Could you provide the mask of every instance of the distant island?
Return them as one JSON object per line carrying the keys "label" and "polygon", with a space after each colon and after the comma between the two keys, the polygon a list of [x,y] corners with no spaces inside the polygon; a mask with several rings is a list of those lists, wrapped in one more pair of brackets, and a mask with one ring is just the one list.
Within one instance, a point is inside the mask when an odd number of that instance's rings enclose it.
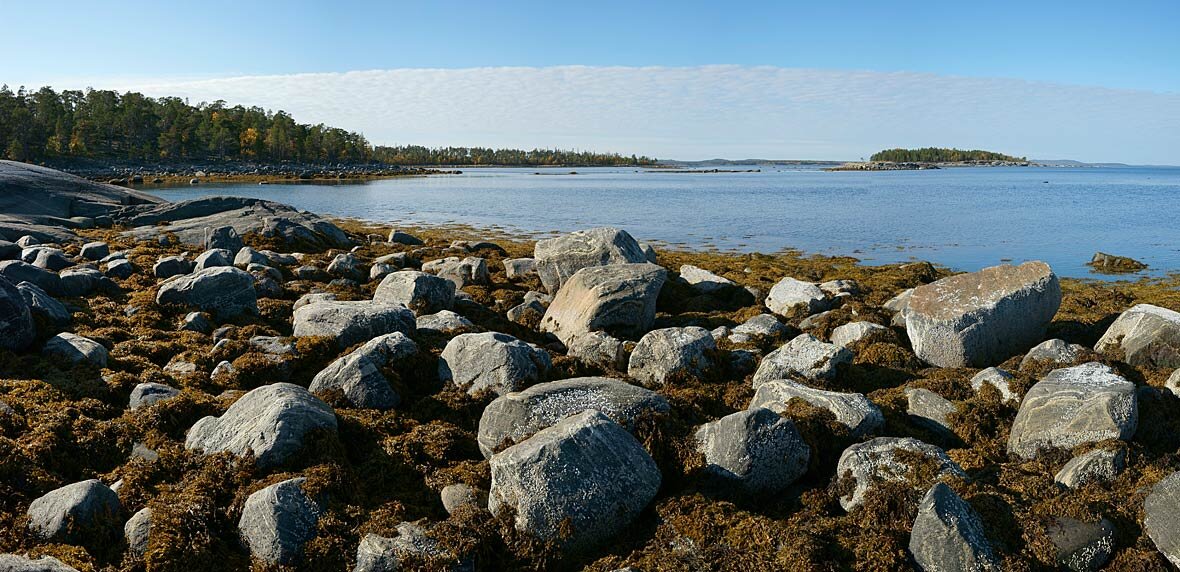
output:
{"label": "distant island", "polygon": [[835,171],[870,171],[938,169],[943,167],[1000,166],[1029,166],[1030,162],[1025,158],[984,150],[963,150],[952,148],[942,148],[928,147],[915,149],[896,148],[883,150],[872,155],[868,161],[846,163],[826,170]]}

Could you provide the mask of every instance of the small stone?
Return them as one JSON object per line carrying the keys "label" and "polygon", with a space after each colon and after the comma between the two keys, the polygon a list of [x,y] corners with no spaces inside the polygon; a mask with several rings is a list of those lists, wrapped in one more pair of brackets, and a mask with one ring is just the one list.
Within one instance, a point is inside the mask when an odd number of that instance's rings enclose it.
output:
{"label": "small stone", "polygon": [[458,290],[470,286],[484,286],[492,284],[486,262],[483,258],[473,257],[460,258],[456,257],[449,257],[444,259],[433,261],[422,266],[423,271],[435,273],[439,277],[451,281]]}
{"label": "small stone", "polygon": [[146,507],[136,512],[124,525],[124,534],[128,547],[129,552],[136,557],[142,557],[147,549],[149,540],[151,521],[151,509]]}
{"label": "small stone", "polygon": [[[737,343],[747,343],[751,341],[751,336],[759,336],[771,341],[776,340],[790,333],[790,328],[783,324],[772,314],[759,314],[734,327],[730,336],[730,341]],[[740,340],[737,336],[743,336]]]}
{"label": "small stone", "polygon": [[331,276],[339,278],[343,278],[359,282],[365,279],[366,275],[361,267],[360,262],[353,254],[337,254],[328,265],[326,269],[327,273]]}
{"label": "small stone", "polygon": [[417,315],[432,314],[442,310],[452,309],[455,297],[455,286],[453,282],[424,272],[414,271],[398,271],[384,277],[374,293],[374,302],[403,304]]}
{"label": "small stone", "polygon": [[504,259],[503,263],[505,270],[506,277],[510,280],[516,280],[523,279],[530,275],[537,273],[537,261],[533,258],[516,258],[512,259]]}
{"label": "small stone", "polygon": [[706,294],[728,289],[736,286],[735,282],[698,267],[691,265],[682,265],[679,270],[680,278],[698,292]]}
{"label": "small stone", "polygon": [[768,409],[757,408],[731,414],[703,426],[696,431],[697,450],[705,456],[706,471],[712,476],[753,495],[779,493],[806,473],[810,457],[810,449],[791,421]]}
{"label": "small stone", "polygon": [[416,321],[416,325],[419,332],[431,332],[443,334],[472,332],[477,329],[476,325],[466,318],[459,314],[449,310],[442,310],[437,313],[419,316]]}
{"label": "small stone", "polygon": [[1180,471],[1172,473],[1155,484],[1145,501],[1143,527],[1159,551],[1175,566],[1180,566]]}
{"label": "small stone", "polygon": [[243,242],[237,231],[231,226],[222,226],[211,230],[208,235],[205,245],[206,249],[223,249],[229,251],[231,255],[239,250],[243,247]]}
{"label": "small stone", "polygon": [[1070,365],[1077,361],[1084,353],[1086,348],[1077,344],[1069,344],[1063,340],[1057,339],[1050,339],[1032,348],[1021,361],[1020,370],[1026,370],[1038,364],[1047,362],[1058,365]]}
{"label": "small stone", "polygon": [[338,347],[344,348],[373,339],[378,336],[395,332],[399,332],[408,336],[414,334],[416,326],[413,314],[402,304],[364,301],[326,301],[306,305],[295,311],[293,317],[293,332],[295,337],[324,336],[334,338]]}
{"label": "small stone", "polygon": [[122,259],[110,261],[106,266],[105,274],[109,277],[116,278],[124,280],[131,277],[135,271],[135,266],[128,260]]}
{"label": "small stone", "polygon": [[938,394],[923,388],[908,388],[904,391],[908,401],[907,413],[914,421],[932,431],[948,435],[953,434],[953,430],[947,418],[951,414],[957,412],[955,405]]}
{"label": "small stone", "polygon": [[81,247],[80,254],[82,257],[92,261],[97,261],[103,259],[111,253],[109,247],[106,242],[97,241],[95,242],[88,242]]}
{"label": "small stone", "polygon": [[188,261],[182,256],[170,256],[166,257],[161,257],[153,267],[153,273],[157,278],[164,279],[179,275],[187,274],[193,271],[193,263]]}
{"label": "small stone", "polygon": [[393,230],[389,233],[388,242],[396,244],[401,244],[411,246],[420,246],[425,244],[422,240],[408,233],[398,230]]}
{"label": "small stone", "polygon": [[628,365],[629,357],[626,343],[603,332],[592,332],[578,336],[567,343],[567,355],[589,365],[609,370],[625,371]]}
{"label": "small stone", "polygon": [[203,252],[195,258],[194,263],[193,270],[198,271],[210,268],[233,266],[233,251],[225,249],[211,249]]}
{"label": "small stone", "polygon": [[483,493],[466,484],[460,483],[445,486],[442,490],[440,494],[441,501],[445,509],[449,514],[453,514],[457,510],[465,506],[472,505],[478,506],[482,503],[486,504],[486,493]]}

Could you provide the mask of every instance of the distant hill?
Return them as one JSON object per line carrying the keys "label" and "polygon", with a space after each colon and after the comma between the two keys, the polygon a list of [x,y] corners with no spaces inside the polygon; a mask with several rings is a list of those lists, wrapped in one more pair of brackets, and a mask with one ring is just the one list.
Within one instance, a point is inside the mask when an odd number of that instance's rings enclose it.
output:
{"label": "distant hill", "polygon": [[1027,162],[1025,158],[1015,157],[1000,153],[982,150],[963,150],[951,148],[929,148],[908,149],[898,148],[884,150],[874,154],[869,159],[873,162],[924,163],[993,162]]}

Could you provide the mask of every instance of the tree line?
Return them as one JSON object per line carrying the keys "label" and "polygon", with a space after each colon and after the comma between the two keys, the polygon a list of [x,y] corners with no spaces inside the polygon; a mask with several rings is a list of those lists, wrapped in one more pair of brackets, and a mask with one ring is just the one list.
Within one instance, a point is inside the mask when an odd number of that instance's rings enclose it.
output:
{"label": "tree line", "polygon": [[942,148],[926,147],[928,148],[908,149],[899,148],[884,150],[874,154],[870,157],[870,161],[889,162],[924,162],[933,163],[941,162],[996,161],[1022,162],[1026,159],[983,150],[963,150],[951,148]]}
{"label": "tree line", "polygon": [[24,162],[50,162],[79,158],[157,162],[230,161],[277,163],[289,161],[310,163],[331,162],[362,163],[377,162],[395,165],[653,165],[654,160],[644,157],[551,149],[519,150],[457,147],[431,148],[417,146],[373,147],[362,134],[322,124],[300,124],[284,111],[271,111],[258,107],[230,106],[221,100],[193,105],[178,97],[151,98],[135,92],[120,93],[108,90],[65,90],[58,92],[48,87],[29,92],[22,87],[14,92],[6,85],[0,87],[0,157]]}

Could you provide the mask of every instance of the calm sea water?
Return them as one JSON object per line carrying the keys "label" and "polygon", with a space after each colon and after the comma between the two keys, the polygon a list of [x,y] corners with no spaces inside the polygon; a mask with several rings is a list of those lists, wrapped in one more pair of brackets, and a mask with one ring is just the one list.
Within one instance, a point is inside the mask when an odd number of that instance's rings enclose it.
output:
{"label": "calm sea water", "polygon": [[1180,168],[978,168],[862,173],[764,167],[761,173],[679,173],[609,168],[576,169],[578,175],[564,175],[569,169],[468,169],[462,174],[344,184],[207,185],[149,190],[172,201],[224,193],[273,200],[318,213],[395,223],[460,223],[542,235],[601,225],[622,227],[641,240],[700,248],[771,252],[788,247],[816,253],[853,255],[870,264],[922,259],[969,271],[1006,261],[1045,260],[1062,276],[1094,276],[1084,264],[1098,250],[1137,258],[1151,265],[1150,275],[1180,270]]}

